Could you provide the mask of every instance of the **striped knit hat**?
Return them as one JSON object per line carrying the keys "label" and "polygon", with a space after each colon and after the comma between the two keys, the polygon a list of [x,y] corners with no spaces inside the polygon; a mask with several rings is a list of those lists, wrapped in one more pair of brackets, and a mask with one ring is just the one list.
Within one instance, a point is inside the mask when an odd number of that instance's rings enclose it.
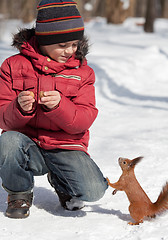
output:
{"label": "striped knit hat", "polygon": [[38,6],[37,8],[38,12],[36,23],[35,33],[38,41],[40,45],[48,45],[65,42],[76,40],[80,40],[83,36],[84,30],[84,24],[81,16],[78,10],[74,1],[70,0],[65,1],[63,0],[42,0]]}

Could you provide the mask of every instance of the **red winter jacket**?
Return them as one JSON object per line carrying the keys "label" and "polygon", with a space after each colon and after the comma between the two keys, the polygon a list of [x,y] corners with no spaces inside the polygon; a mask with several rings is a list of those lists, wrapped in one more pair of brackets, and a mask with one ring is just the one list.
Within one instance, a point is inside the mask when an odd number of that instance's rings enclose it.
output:
{"label": "red winter jacket", "polygon": [[[82,65],[80,61],[74,57],[70,58],[67,63],[59,63],[45,56],[41,55],[38,49],[35,37],[33,35],[30,40],[23,43],[20,48],[20,54],[12,56],[5,60],[0,69],[0,128],[4,131],[18,131],[26,135],[36,142],[41,148],[48,149],[55,149],[59,148],[63,149],[80,150],[87,152],[89,137],[89,129],[97,115],[97,110],[95,106],[95,93],[94,86],[95,78],[93,70],[88,66],[85,59]],[[40,91],[50,91],[55,89],[61,93],[61,100],[58,107],[48,111],[45,107],[38,104],[38,100]],[[33,91],[35,96],[36,101],[32,111],[27,113],[23,111],[18,104],[17,97],[20,92],[26,90]]]}

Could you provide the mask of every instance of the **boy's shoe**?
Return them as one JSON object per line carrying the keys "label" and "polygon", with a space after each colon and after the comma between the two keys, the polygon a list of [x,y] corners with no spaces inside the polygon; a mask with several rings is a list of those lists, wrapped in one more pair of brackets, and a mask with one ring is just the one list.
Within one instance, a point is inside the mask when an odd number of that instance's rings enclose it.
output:
{"label": "boy's shoe", "polygon": [[51,174],[50,171],[47,175],[48,180],[50,184],[55,190],[55,191],[57,194],[58,195],[61,206],[67,210],[74,211],[82,209],[84,206],[84,205],[83,201],[82,201],[77,198],[75,198],[71,197],[71,196],[59,191],[56,189],[55,188],[51,178]]}
{"label": "boy's shoe", "polygon": [[8,206],[5,215],[10,218],[24,218],[28,217],[30,213],[29,208],[31,207],[33,198],[33,193],[23,193],[11,194],[11,192],[8,196]]}
{"label": "boy's shoe", "polygon": [[70,200],[66,202],[66,206],[65,209],[72,211],[80,210],[81,209],[85,206],[83,201],[78,199],[79,198],[71,198]]}

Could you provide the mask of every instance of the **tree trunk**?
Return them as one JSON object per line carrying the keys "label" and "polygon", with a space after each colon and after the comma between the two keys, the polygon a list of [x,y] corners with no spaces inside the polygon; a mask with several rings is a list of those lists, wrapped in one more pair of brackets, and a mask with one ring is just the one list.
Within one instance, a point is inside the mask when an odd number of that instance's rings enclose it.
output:
{"label": "tree trunk", "polygon": [[130,4],[129,2],[130,5],[128,11],[128,16],[132,17],[136,17],[136,4],[137,0],[129,0]]}
{"label": "tree trunk", "polygon": [[94,15],[92,16],[103,16],[104,18],[105,14],[105,2],[101,0],[95,0],[94,2],[92,14]]}
{"label": "tree trunk", "polygon": [[7,1],[5,0],[1,0],[0,3],[0,13],[4,14],[5,16],[7,14],[8,10],[7,5]]}
{"label": "tree trunk", "polygon": [[24,0],[24,2],[22,4],[22,10],[21,17],[23,21],[23,22],[27,23],[33,21],[35,17],[35,8],[36,8],[34,0]]}
{"label": "tree trunk", "polygon": [[123,3],[119,0],[105,0],[106,8],[105,10],[106,14],[105,13],[107,20],[108,23],[118,24],[123,23],[124,19],[125,20],[127,16],[127,10],[123,9]]}
{"label": "tree trunk", "polygon": [[162,5],[162,17],[164,18],[168,18],[168,0],[163,0],[161,1]]}
{"label": "tree trunk", "polygon": [[156,0],[147,0],[147,5],[146,16],[146,20],[144,26],[144,31],[147,32],[152,32],[150,33],[154,32],[154,23],[156,16]]}
{"label": "tree trunk", "polygon": [[136,0],[136,15],[134,16],[139,17],[145,17],[146,9],[146,0]]}
{"label": "tree trunk", "polygon": [[35,19],[37,13],[36,8],[36,7],[40,1],[41,0],[16,0],[18,1],[10,0],[0,0],[0,13],[4,14],[4,17],[7,18],[17,19],[21,19],[25,22],[30,22],[34,19]]}

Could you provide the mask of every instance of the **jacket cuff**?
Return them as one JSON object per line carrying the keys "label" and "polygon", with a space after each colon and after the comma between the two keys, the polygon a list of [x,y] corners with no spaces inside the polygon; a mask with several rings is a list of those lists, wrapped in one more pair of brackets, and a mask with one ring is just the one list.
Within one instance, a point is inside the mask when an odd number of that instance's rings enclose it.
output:
{"label": "jacket cuff", "polygon": [[36,101],[33,105],[33,106],[32,110],[28,111],[24,111],[20,106],[18,102],[16,103],[17,105],[17,107],[20,112],[23,116],[29,116],[34,114],[37,108],[37,106]]}
{"label": "jacket cuff", "polygon": [[45,112],[49,112],[58,108],[60,103],[60,101],[55,107],[50,109],[51,108],[46,107],[45,105],[41,105],[42,108]]}

